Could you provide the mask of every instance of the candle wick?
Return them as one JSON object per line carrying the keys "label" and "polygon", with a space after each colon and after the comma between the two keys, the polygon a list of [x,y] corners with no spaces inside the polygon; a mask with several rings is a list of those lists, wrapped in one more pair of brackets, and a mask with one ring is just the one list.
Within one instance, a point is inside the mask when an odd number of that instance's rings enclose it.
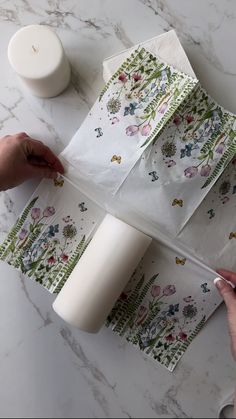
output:
{"label": "candle wick", "polygon": [[37,53],[38,51],[38,50],[33,44],[32,47],[33,52]]}

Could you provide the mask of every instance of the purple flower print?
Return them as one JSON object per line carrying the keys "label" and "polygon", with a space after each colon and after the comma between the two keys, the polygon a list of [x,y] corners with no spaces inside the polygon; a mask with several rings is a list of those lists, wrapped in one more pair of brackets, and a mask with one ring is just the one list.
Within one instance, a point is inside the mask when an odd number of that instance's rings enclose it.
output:
{"label": "purple flower print", "polygon": [[43,212],[43,216],[45,217],[49,217],[54,215],[55,213],[55,209],[54,207],[50,207],[50,206],[46,208]]}
{"label": "purple flower print", "polygon": [[197,175],[198,171],[198,168],[195,166],[191,166],[184,170],[184,173],[187,178],[192,178]]}
{"label": "purple flower print", "polygon": [[136,82],[140,80],[141,80],[142,77],[141,74],[137,73],[134,73],[132,76],[133,80]]}
{"label": "purple flower print", "polygon": [[220,154],[224,154],[223,153],[225,150],[225,145],[222,141],[217,147],[215,151],[216,151],[216,153]]}
{"label": "purple flower print", "polygon": [[176,165],[176,162],[173,160],[169,160],[165,162],[168,168],[172,167]]}
{"label": "purple flower print", "polygon": [[200,175],[204,177],[208,177],[211,171],[211,166],[208,164],[202,166],[200,171]]}
{"label": "purple flower print", "polygon": [[119,122],[119,118],[118,117],[115,117],[111,118],[111,124],[114,125],[114,124]]}
{"label": "purple flower print", "polygon": [[127,127],[126,130],[126,135],[129,136],[134,136],[139,131],[139,127],[136,125],[131,125]]}
{"label": "purple flower print", "polygon": [[172,295],[176,293],[176,289],[174,285],[170,285],[166,286],[163,290],[163,294],[164,296],[168,296]]}
{"label": "purple flower print", "polygon": [[19,239],[22,240],[27,236],[28,232],[27,230],[23,228],[20,232],[19,235]]}
{"label": "purple flower print", "polygon": [[67,216],[63,218],[63,221],[66,223],[70,222],[71,221],[72,221],[71,217],[69,216]]}
{"label": "purple flower print", "polygon": [[122,82],[122,83],[126,83],[127,81],[127,77],[125,73],[123,72],[119,75],[118,80]]}
{"label": "purple flower print", "polygon": [[163,102],[158,108],[157,111],[162,114],[164,114],[166,111],[168,107],[168,103],[167,102]]}
{"label": "purple flower print", "polygon": [[36,220],[40,218],[41,211],[40,208],[33,208],[31,212],[31,216],[33,220]]}
{"label": "purple flower print", "polygon": [[153,285],[151,289],[151,295],[155,298],[159,296],[161,291],[161,287],[158,285]]}
{"label": "purple flower print", "polygon": [[224,204],[228,202],[229,202],[230,198],[226,196],[222,199],[222,204]]}
{"label": "purple flower print", "polygon": [[144,125],[141,129],[141,135],[144,136],[148,136],[150,134],[151,128],[152,128],[150,124],[148,124]]}
{"label": "purple flower print", "polygon": [[195,301],[194,300],[193,301],[192,296],[188,296],[182,299],[187,303]]}

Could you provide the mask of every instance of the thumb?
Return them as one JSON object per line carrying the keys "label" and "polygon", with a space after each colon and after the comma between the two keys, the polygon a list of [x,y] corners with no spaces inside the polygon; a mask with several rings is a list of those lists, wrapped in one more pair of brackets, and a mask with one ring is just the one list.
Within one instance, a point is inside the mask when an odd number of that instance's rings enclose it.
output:
{"label": "thumb", "polygon": [[32,164],[34,165],[29,164],[28,167],[28,173],[29,177],[36,177],[45,178],[56,179],[57,177],[57,172],[48,166],[46,165],[38,165]]}
{"label": "thumb", "polygon": [[220,278],[216,278],[214,281],[214,283],[218,290],[224,300],[227,307],[228,311],[232,312],[233,310],[236,314],[236,295],[231,285],[224,280]]}

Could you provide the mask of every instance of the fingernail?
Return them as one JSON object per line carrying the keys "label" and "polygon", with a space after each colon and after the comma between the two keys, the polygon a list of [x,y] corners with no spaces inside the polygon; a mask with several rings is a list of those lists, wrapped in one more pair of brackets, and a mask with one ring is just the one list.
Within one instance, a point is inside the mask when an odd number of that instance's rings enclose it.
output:
{"label": "fingernail", "polygon": [[213,280],[215,281],[213,281],[215,286],[219,289],[220,289],[222,288],[224,284],[224,280],[222,278],[218,277]]}

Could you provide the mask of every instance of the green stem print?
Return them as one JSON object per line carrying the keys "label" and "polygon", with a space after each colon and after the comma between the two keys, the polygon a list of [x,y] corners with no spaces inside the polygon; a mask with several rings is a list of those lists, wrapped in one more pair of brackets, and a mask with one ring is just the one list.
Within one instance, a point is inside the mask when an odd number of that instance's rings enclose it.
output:
{"label": "green stem print", "polygon": [[[108,111],[109,120],[113,114],[119,116],[118,120],[127,116],[130,117],[126,119],[131,122],[133,116],[133,123],[127,124],[125,131],[126,135],[132,137],[138,135],[145,138],[144,142],[140,141],[140,147],[144,147],[154,139],[157,133],[171,117],[182,101],[192,90],[197,81],[175,70],[159,60],[143,48],[136,51],[131,55],[114,75],[101,94],[99,100],[101,101],[106,100],[105,105]],[[104,95],[112,84],[114,91],[108,96],[108,100]]]}
{"label": "green stem print", "polygon": [[42,208],[36,206],[39,197],[35,197],[28,205],[0,249],[1,259],[6,261],[11,265],[19,269],[30,278],[34,279],[52,292],[59,291],[61,289],[76,263],[82,254],[86,245],[86,239],[84,235],[76,247],[75,244],[77,240],[78,232],[73,219],[69,216],[62,218],[61,222],[55,223],[52,222],[55,218],[56,211],[54,207],[50,206]]}
{"label": "green stem print", "polygon": [[201,87],[197,86],[194,91],[181,105],[171,121],[167,124],[163,131],[155,138],[154,145],[158,140],[162,141],[161,151],[164,161],[168,168],[174,167],[183,169],[184,178],[191,179],[200,176],[202,181],[200,185],[202,189],[207,187],[217,179],[222,170],[230,161],[233,157],[236,151],[236,132],[233,128],[235,121],[235,117],[226,112],[220,107],[205,93]]}
{"label": "green stem print", "polygon": [[[145,280],[145,276],[143,273],[138,281],[136,278],[136,272],[135,272],[127,288],[122,294],[107,320],[107,326],[111,326],[114,331],[121,336],[123,336],[130,342],[165,366],[172,368],[176,362],[182,355],[186,348],[204,325],[205,317],[200,320],[193,328],[189,334],[189,331],[198,314],[198,310],[193,298],[188,296],[184,299],[184,303],[181,308],[180,302],[170,303],[177,292],[176,286],[171,284],[162,286],[157,283],[158,274],[153,275],[149,280]],[[130,286],[132,288],[129,292]]]}

